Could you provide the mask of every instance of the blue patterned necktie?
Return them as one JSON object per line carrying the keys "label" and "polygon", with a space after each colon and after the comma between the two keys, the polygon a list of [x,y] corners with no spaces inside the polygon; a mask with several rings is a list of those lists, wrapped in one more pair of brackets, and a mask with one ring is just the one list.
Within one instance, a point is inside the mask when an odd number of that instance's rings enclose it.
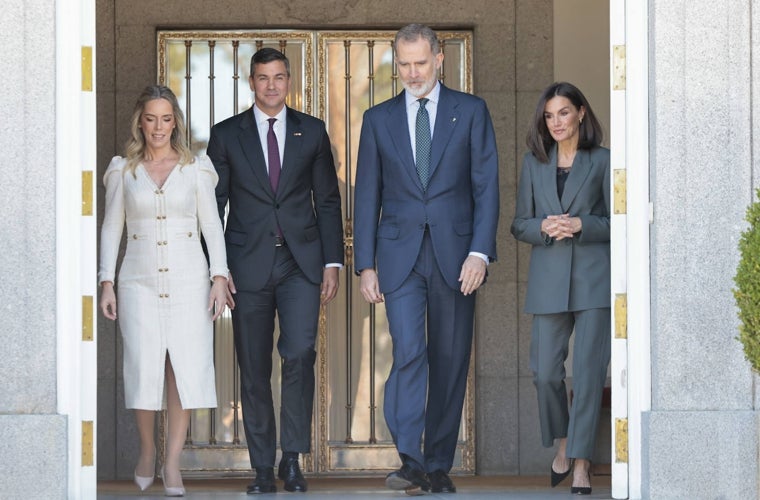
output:
{"label": "blue patterned necktie", "polygon": [[418,99],[420,104],[416,119],[416,169],[424,190],[427,188],[429,176],[431,149],[431,133],[429,115],[425,107],[428,101],[427,97]]}

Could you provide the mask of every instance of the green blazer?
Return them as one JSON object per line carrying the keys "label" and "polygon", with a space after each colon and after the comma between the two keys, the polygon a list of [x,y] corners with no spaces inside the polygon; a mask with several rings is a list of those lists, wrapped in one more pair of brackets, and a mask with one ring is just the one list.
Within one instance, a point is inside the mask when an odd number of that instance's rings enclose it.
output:
{"label": "green blazer", "polygon": [[[556,179],[557,152],[556,144],[551,150],[548,163],[541,163],[529,152],[524,157],[517,195],[515,215],[511,228],[512,235],[518,240],[532,245],[525,313],[546,314],[610,307],[610,187],[609,150],[601,147],[577,152],[561,198],[558,197]],[[557,241],[541,233],[540,227],[543,219],[550,215],[564,214],[582,218],[582,230],[571,239]]]}

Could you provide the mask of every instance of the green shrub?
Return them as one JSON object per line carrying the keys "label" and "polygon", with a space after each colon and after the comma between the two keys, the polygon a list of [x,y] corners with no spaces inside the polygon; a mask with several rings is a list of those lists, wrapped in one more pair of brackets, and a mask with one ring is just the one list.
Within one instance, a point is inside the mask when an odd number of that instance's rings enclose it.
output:
{"label": "green shrub", "polygon": [[[760,201],[754,201],[747,209],[745,218],[749,226],[742,234],[739,242],[740,260],[734,278],[736,287],[733,292],[739,311],[740,324],[738,340],[742,342],[745,356],[755,371],[760,372]],[[757,192],[760,198],[760,188]]]}

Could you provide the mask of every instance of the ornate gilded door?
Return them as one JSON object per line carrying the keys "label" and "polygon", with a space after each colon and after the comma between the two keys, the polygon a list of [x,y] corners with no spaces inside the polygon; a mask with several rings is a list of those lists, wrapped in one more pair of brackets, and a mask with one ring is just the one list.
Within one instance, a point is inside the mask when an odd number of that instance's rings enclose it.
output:
{"label": "ornate gilded door", "polygon": [[[292,86],[287,105],[325,119],[330,136],[343,200],[346,266],[341,272],[339,296],[320,313],[316,370],[317,378],[312,453],[303,457],[304,472],[323,475],[363,475],[384,473],[398,466],[398,458],[383,417],[383,386],[391,365],[391,343],[383,305],[368,305],[358,291],[358,281],[352,271],[353,246],[352,235],[353,187],[362,114],[368,107],[392,97],[402,89],[396,74],[392,47],[393,31],[259,31],[191,32],[161,31],[158,35],[158,81],[174,89],[187,116],[189,141],[196,152],[204,153],[211,125],[252,106],[253,98],[248,85],[250,57],[259,47],[270,46],[285,52],[290,61]],[[228,313],[216,323],[215,358],[219,404],[216,410],[194,410],[186,445],[184,468],[187,474],[220,475],[247,473],[250,469],[241,418],[239,378],[232,339],[231,319]],[[471,32],[438,32],[445,57],[439,78],[452,88],[471,92]],[[454,471],[474,472],[474,389],[471,369]],[[279,404],[279,373],[275,368],[272,378],[275,405]]]}

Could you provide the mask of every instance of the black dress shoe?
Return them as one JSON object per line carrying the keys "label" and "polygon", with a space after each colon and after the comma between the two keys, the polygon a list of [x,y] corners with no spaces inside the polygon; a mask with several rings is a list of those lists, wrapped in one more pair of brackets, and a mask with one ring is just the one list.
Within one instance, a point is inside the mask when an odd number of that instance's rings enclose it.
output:
{"label": "black dress shoe", "polygon": [[444,471],[439,469],[427,475],[431,485],[431,491],[434,493],[455,493],[456,489],[448,474]]}
{"label": "black dress shoe", "polygon": [[280,461],[278,471],[278,477],[284,481],[284,490],[292,492],[307,492],[307,483],[300,469],[297,456],[296,458],[285,458]]}
{"label": "black dress shoe", "polygon": [[[592,491],[592,489],[590,486],[586,487],[581,487],[571,486],[571,494],[576,495],[590,495]],[[590,485],[590,474],[587,473],[588,480]]]}
{"label": "black dress shoe", "polygon": [[430,483],[427,479],[425,473],[421,470],[413,467],[408,464],[404,464],[401,468],[388,474],[385,481],[386,487],[393,490],[403,490],[409,495],[419,495],[429,492],[431,487]]}
{"label": "black dress shoe", "polygon": [[255,494],[276,493],[276,488],[273,467],[256,467],[256,477],[253,483],[247,486],[247,494]]}
{"label": "black dress shoe", "polygon": [[572,464],[573,466],[572,460],[570,465],[566,471],[560,473],[554,471],[553,467],[551,467],[551,487],[555,487],[565,479],[569,475],[572,470]]}

